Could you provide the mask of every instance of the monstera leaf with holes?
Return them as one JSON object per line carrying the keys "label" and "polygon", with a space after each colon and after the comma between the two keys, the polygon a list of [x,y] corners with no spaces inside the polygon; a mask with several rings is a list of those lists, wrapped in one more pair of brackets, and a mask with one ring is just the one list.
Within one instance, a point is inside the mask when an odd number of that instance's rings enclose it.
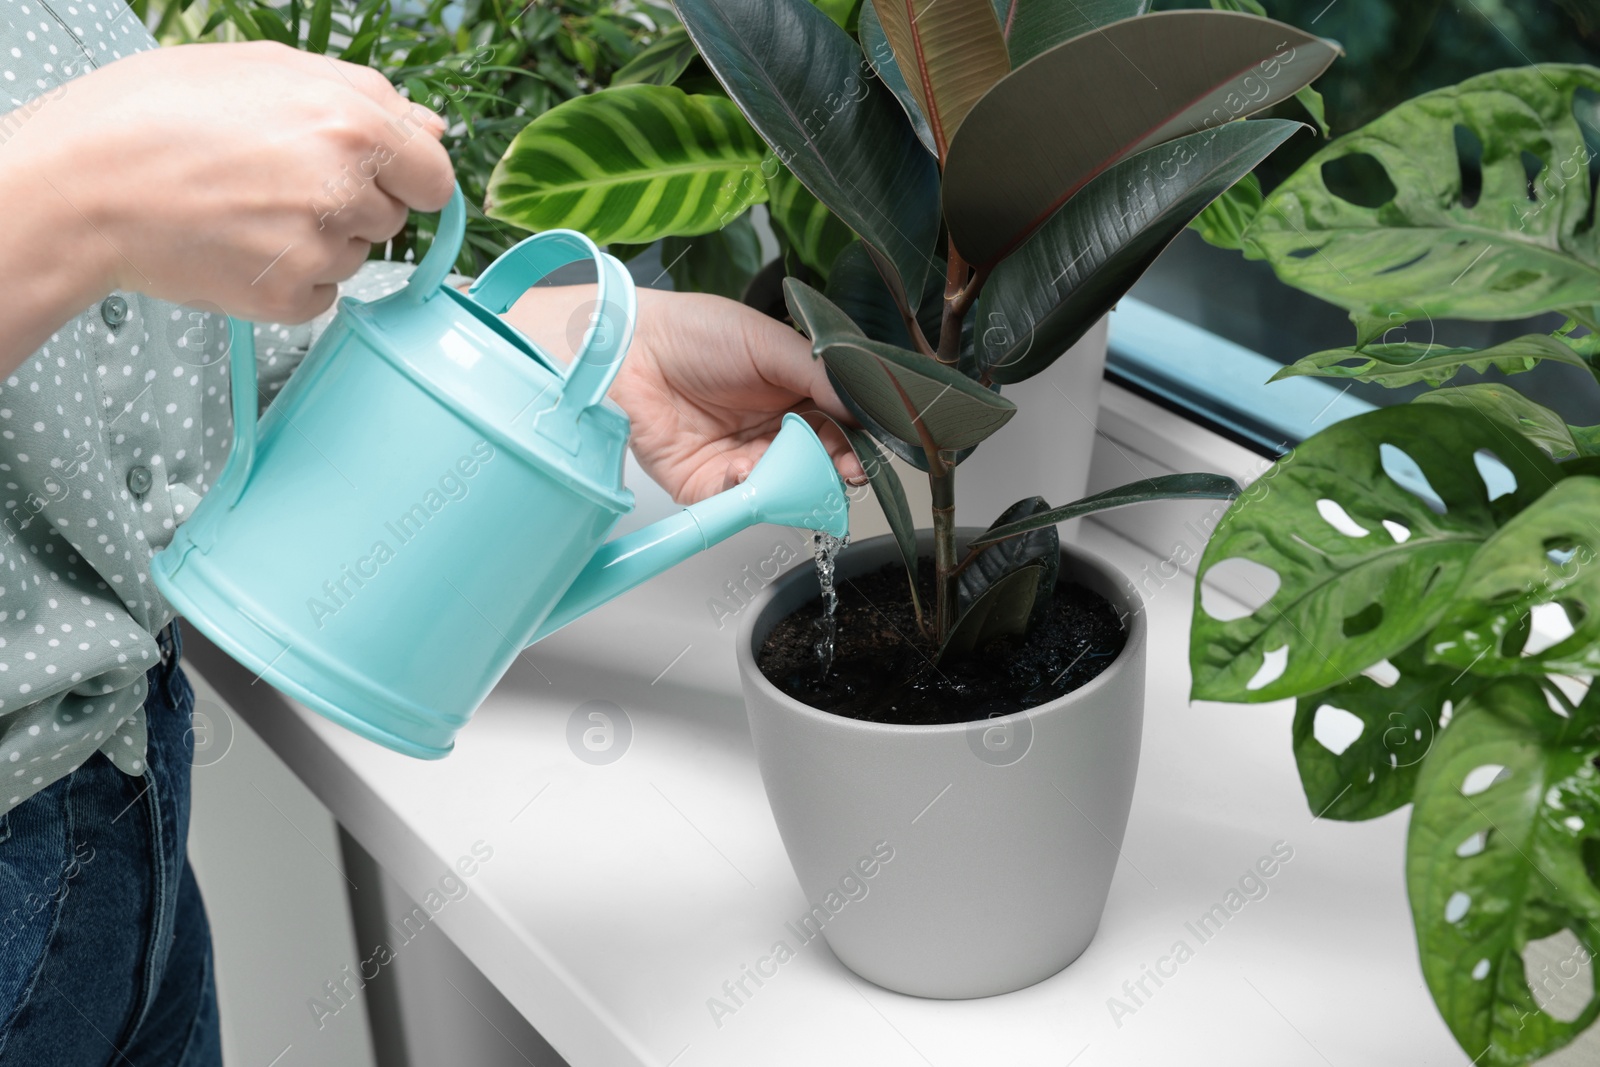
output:
{"label": "monstera leaf with holes", "polygon": [[[1201,560],[1200,578],[1225,561],[1242,558],[1271,569],[1280,581],[1274,593],[1246,617],[1223,621],[1204,611],[1198,584],[1191,647],[1194,697],[1255,703],[1318,692],[1348,680],[1418,641],[1443,618],[1474,556],[1516,510],[1560,480],[1562,474],[1542,451],[1483,416],[1449,407],[1384,408],[1343,422],[1307,441],[1272,468],[1224,514]],[[1479,457],[1494,457],[1516,481],[1514,491],[1491,499]]]}
{"label": "monstera leaf with holes", "polygon": [[1424,977],[1447,1024],[1472,1062],[1507,1067],[1529,1063],[1569,1043],[1600,1015],[1600,998],[1591,997],[1576,1018],[1563,1020],[1548,1013],[1552,990],[1536,991],[1523,957],[1530,945],[1566,932],[1568,960],[1600,957],[1600,794],[1600,730],[1595,699],[1571,707],[1530,679],[1497,680],[1469,700],[1443,732],[1418,777],[1407,848],[1407,880]]}
{"label": "monstera leaf with holes", "polygon": [[[623,71],[626,87],[603,90],[529,124],[502,162],[489,211],[525,227],[574,226],[626,253],[663,238],[674,282],[726,295],[751,276],[749,207],[764,203],[782,255],[784,305],[856,425],[844,427],[916,581],[914,523],[897,467],[927,477],[932,506],[934,597],[911,596],[923,636],[944,656],[977,655],[998,636],[1027,630],[1054,596],[1054,525],[1069,518],[1148,499],[1231,496],[1238,488],[1228,479],[1186,475],[1154,478],[1070,503],[1008,510],[964,558],[955,551],[954,475],[964,460],[1016,415],[1017,408],[1000,390],[1049,368],[1124,295],[1174,236],[1302,126],[1284,120],[1237,121],[1296,95],[1338,56],[1337,45],[1257,14],[1224,9],[1147,14],[1145,0],[675,0],[683,34],[668,33]],[[746,289],[746,300],[770,303],[777,274],[767,266]]]}
{"label": "monstera leaf with holes", "polygon": [[[1600,305],[1600,229],[1596,229],[1591,164],[1600,136],[1592,95],[1600,92],[1600,69],[1580,66],[1544,65],[1497,71],[1417,97],[1320,151],[1270,195],[1242,237],[1246,255],[1267,260],[1283,281],[1352,311],[1352,316],[1378,330],[1417,318],[1515,319],[1563,309],[1592,328]],[[1357,185],[1361,167],[1372,179]]]}

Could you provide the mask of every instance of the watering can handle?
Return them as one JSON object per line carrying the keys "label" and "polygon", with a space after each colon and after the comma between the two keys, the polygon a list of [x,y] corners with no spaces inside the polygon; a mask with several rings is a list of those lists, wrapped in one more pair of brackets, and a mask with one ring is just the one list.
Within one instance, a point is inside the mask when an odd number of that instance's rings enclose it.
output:
{"label": "watering can handle", "polygon": [[596,265],[596,294],[593,303],[578,309],[588,317],[580,349],[568,365],[559,402],[538,416],[538,432],[576,451],[576,421],[583,411],[601,401],[620,368],[631,341],[637,309],[637,294],[630,274],[617,259],[601,251],[587,236],[572,230],[551,230],[529,237],[505,253],[481,273],[468,292],[480,304],[497,315],[505,312],[527,289],[562,267],[589,259]]}
{"label": "watering can handle", "polygon": [[[259,404],[254,328],[251,323],[228,317],[231,400],[234,426],[232,446],[223,470],[208,494],[225,500],[229,509],[237,503],[248,481],[254,458]],[[209,551],[210,544],[200,544],[202,551]]]}

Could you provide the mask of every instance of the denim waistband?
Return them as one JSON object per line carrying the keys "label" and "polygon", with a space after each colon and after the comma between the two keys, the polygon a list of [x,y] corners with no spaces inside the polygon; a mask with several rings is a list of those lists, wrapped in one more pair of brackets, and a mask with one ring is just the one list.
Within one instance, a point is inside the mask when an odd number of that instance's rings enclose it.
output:
{"label": "denim waistband", "polygon": [[152,693],[160,693],[170,705],[177,703],[182,684],[180,665],[182,650],[182,638],[178,620],[174,619],[155,636],[160,654],[160,661],[147,672],[147,683]]}

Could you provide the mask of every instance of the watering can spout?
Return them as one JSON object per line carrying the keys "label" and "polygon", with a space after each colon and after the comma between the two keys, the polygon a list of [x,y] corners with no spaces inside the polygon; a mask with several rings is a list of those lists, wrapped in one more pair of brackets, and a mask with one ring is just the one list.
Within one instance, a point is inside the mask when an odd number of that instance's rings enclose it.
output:
{"label": "watering can spout", "polygon": [[787,414],[777,437],[742,484],[690,507],[672,517],[602,545],[532,637],[535,642],[648,579],[754,524],[766,523],[822,531],[841,538],[848,533],[848,503],[842,483],[823,444],[800,416]]}

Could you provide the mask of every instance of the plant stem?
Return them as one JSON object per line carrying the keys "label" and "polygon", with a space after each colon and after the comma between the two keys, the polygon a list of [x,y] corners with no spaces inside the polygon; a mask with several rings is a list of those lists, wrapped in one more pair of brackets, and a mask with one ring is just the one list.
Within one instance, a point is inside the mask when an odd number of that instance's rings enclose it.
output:
{"label": "plant stem", "polygon": [[932,510],[935,556],[935,637],[940,646],[946,641],[955,622],[957,569],[954,512],[954,467],[942,463],[928,473],[932,502]]}
{"label": "plant stem", "polygon": [[938,350],[936,356],[939,362],[948,365],[955,365],[959,360],[962,326],[966,305],[963,298],[968,276],[968,267],[951,242],[948,248],[948,262],[944,305]]}

